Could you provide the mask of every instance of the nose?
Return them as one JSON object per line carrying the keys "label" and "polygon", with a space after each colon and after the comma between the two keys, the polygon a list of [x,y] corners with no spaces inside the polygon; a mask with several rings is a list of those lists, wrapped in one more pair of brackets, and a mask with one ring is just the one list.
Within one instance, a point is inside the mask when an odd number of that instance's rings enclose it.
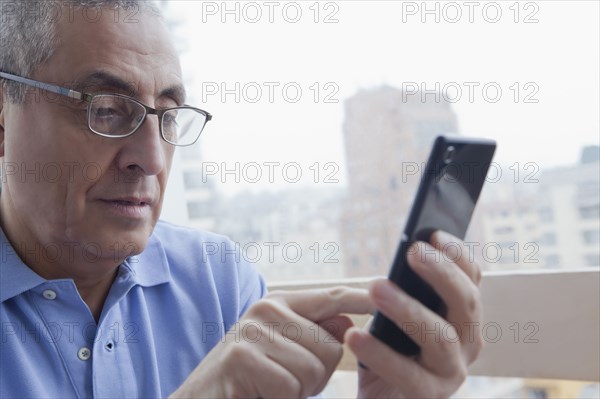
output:
{"label": "nose", "polygon": [[168,144],[161,138],[159,128],[159,121],[156,115],[148,114],[142,124],[135,133],[130,136],[123,138],[124,144],[119,153],[117,161],[118,167],[120,171],[130,174],[133,172],[146,176],[157,175],[167,167],[168,154],[173,151],[172,145]]}

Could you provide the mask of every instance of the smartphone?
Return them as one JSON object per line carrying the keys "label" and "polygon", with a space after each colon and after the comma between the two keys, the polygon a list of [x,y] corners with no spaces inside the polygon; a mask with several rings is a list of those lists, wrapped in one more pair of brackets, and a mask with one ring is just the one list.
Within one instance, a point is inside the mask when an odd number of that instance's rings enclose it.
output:
{"label": "smartphone", "polygon": [[[438,136],[435,141],[428,160],[421,175],[421,180],[403,233],[388,278],[409,294],[440,315],[445,316],[445,305],[436,292],[409,267],[407,260],[407,250],[416,241],[430,242],[431,234],[437,230],[443,230],[459,238],[464,239],[469,223],[489,169],[497,145],[493,140]],[[414,356],[420,354],[420,346],[392,321],[377,311],[370,329],[371,334],[398,352],[408,356]],[[406,323],[404,329],[422,328],[412,323]]]}

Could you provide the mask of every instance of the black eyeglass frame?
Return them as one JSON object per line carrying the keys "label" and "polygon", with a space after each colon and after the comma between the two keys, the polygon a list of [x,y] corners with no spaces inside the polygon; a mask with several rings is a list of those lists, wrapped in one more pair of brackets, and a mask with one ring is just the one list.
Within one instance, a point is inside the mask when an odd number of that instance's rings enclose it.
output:
{"label": "black eyeglass frame", "polygon": [[[132,97],[116,93],[97,93],[93,94],[80,92],[60,86],[39,81],[0,71],[0,78],[31,86],[40,89],[71,98],[76,100],[88,102],[88,126],[89,130],[98,135],[109,138],[123,138],[133,135],[142,125],[149,114],[156,115],[159,119],[159,129],[161,137],[164,141],[175,146],[190,146],[197,142],[206,125],[206,123],[212,119],[212,115],[207,111],[187,105],[163,109],[155,109],[143,103]],[[145,111],[144,116],[140,120],[133,130],[129,133],[121,135],[113,135],[102,133],[92,129],[90,122],[91,114],[91,105],[94,97],[108,95],[127,99],[136,103],[143,107]],[[173,142],[167,139],[163,133],[162,124],[163,126],[163,115],[167,112],[178,109],[190,109],[204,115],[206,119],[203,126],[193,142],[184,145]]]}

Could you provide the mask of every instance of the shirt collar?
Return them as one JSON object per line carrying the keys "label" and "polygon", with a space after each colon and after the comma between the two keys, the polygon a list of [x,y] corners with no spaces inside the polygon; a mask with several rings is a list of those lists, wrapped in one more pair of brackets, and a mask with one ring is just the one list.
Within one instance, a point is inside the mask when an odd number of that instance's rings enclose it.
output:
{"label": "shirt collar", "polygon": [[123,266],[128,269],[137,284],[143,287],[149,287],[169,282],[171,277],[166,252],[161,242],[153,231],[144,250],[144,251],[138,255],[129,257],[124,263]]}
{"label": "shirt collar", "polygon": [[[24,264],[5,235],[0,226],[0,303],[18,295],[48,281],[40,276]],[[138,255],[129,257],[121,266],[132,276],[134,283],[144,287],[149,287],[169,282],[171,278],[166,253],[158,237],[153,232],[144,251]]]}

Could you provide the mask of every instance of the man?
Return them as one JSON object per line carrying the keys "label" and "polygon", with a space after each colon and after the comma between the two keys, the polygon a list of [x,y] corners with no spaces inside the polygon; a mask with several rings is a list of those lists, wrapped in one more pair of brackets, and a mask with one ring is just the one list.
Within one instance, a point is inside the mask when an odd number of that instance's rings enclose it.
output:
{"label": "man", "polygon": [[[376,307],[398,324],[412,321],[430,330],[443,326],[443,331],[480,320],[479,266],[449,253],[456,262],[436,262],[424,252],[434,250],[421,242],[409,258],[413,269],[434,287],[448,305],[447,321],[428,310],[385,280],[377,280],[368,292],[342,287],[324,290],[266,294],[263,281],[253,268],[231,256],[233,244],[221,236],[177,227],[158,220],[175,145],[193,143],[211,116],[205,111],[183,105],[185,97],[178,58],[162,21],[147,4],[128,1],[88,1],[84,7],[70,2],[19,2],[3,4],[0,31],[0,76],[2,80],[2,101],[0,105],[0,155],[3,159],[3,181],[0,201],[2,259],[0,289],[2,326],[0,388],[1,397],[306,397],[320,393],[340,360],[344,340],[365,367],[359,371],[360,397],[447,397],[459,387],[481,347],[480,334],[445,334],[434,339],[419,341],[423,351],[418,358],[403,357],[355,326],[342,313],[371,313]],[[135,24],[123,20],[125,3],[132,3],[137,11]],[[456,239],[437,232],[432,244],[439,248]],[[208,255],[202,248],[207,241],[221,247],[220,254]],[[177,132],[176,123],[192,125],[190,132]],[[88,12],[90,5],[98,6],[92,23]],[[54,18],[35,18],[46,9]]]}

